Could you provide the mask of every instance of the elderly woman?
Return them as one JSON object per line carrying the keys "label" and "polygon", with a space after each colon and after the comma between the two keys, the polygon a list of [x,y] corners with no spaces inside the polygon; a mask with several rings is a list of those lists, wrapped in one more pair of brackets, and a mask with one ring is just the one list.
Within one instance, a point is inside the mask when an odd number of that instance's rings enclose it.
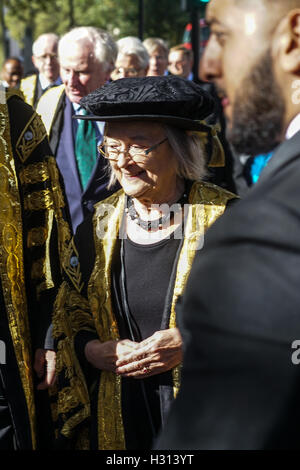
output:
{"label": "elderly woman", "polygon": [[[196,250],[201,248],[205,231],[223,212],[234,195],[214,185],[203,182],[204,168],[200,137],[205,127],[200,121],[210,114],[213,104],[211,97],[194,83],[175,77],[125,78],[106,85],[83,99],[81,103],[88,112],[87,118],[106,122],[105,138],[99,152],[107,159],[112,183],[116,178],[123,188],[103,202],[96,205],[94,215],[79,227],[66,255],[64,269],[66,278],[57,297],[54,319],[54,334],[58,342],[57,367],[60,388],[58,404],[58,412],[60,417],[61,435],[69,438],[77,424],[90,423],[90,447],[101,449],[149,449],[164,419],[169,406],[179,387],[179,368],[182,358],[182,343],[180,333],[176,326],[175,305],[184,288]],[[80,430],[81,444],[84,432]]]}

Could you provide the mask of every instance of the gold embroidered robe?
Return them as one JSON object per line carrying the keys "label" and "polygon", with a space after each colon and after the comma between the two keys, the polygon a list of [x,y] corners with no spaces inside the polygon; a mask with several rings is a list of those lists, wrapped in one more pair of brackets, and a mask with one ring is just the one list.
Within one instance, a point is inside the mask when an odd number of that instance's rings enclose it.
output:
{"label": "gold embroidered robe", "polygon": [[[35,449],[37,444],[36,415],[34,393],[32,362],[32,332],[41,319],[38,305],[44,294],[54,289],[55,281],[61,277],[59,263],[62,258],[64,249],[70,238],[70,231],[66,213],[65,199],[60,183],[60,177],[46,138],[46,132],[39,116],[23,101],[21,92],[10,90],[3,97],[0,104],[0,278],[3,297],[1,308],[1,315],[5,315],[9,333],[17,363],[19,378],[12,384],[6,383],[7,399],[13,416],[15,402],[10,403],[10,387],[14,388],[20,379],[27,409],[24,415],[28,416],[28,423],[24,423],[24,429],[18,429],[16,422],[18,417],[13,417],[19,438],[20,447]],[[28,433],[28,437],[22,440],[23,432]]]}
{"label": "gold embroidered robe", "polygon": [[[113,310],[111,276],[112,263],[124,210],[125,195],[121,190],[95,206],[96,210],[93,219],[93,227],[95,251],[95,259],[92,274],[88,280],[83,280],[78,249],[73,238],[64,262],[65,280],[60,289],[56,301],[53,333],[58,342],[57,366],[60,388],[58,398],[58,416],[60,420],[60,434],[65,437],[72,437],[74,428],[85,420],[90,414],[89,394],[82,370],[74,349],[74,338],[78,332],[84,330],[97,333],[101,342],[120,339],[117,321]],[[184,240],[178,261],[169,323],[169,327],[176,327],[176,316],[175,307],[178,297],[182,294],[189,275],[196,250],[200,248],[206,230],[224,212],[227,202],[236,196],[210,183],[194,183],[189,194],[189,208],[185,228]],[[104,450],[116,450],[125,449],[124,428],[121,405],[121,378],[112,372],[102,371],[98,393],[98,448]],[[179,387],[179,366],[173,369],[174,397]],[[87,258],[90,253],[84,253]]]}

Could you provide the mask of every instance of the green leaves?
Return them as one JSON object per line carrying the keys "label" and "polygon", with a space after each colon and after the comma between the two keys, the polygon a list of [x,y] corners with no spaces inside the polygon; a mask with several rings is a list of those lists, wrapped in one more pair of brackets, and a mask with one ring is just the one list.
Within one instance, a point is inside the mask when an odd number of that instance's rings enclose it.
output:
{"label": "green leaves", "polygon": [[[21,42],[23,38],[26,26],[32,28],[34,39],[41,33],[52,31],[61,34],[67,31],[74,21],[75,26],[84,25],[96,26],[108,30],[116,39],[129,35],[138,36],[138,0],[50,0],[2,0],[6,8],[5,21],[13,37]],[[181,11],[181,0],[144,0],[144,37],[154,36],[166,39],[171,46],[182,42],[182,37],[185,25],[189,20],[189,13]]]}

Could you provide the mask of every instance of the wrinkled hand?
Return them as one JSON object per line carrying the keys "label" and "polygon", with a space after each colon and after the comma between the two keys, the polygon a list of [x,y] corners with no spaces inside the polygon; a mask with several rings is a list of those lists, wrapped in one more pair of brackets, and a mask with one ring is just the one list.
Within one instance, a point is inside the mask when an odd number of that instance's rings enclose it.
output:
{"label": "wrinkled hand", "polygon": [[86,358],[95,368],[108,371],[115,372],[116,366],[117,361],[124,359],[125,355],[131,354],[134,349],[138,347],[138,343],[125,339],[127,340],[113,341],[109,341],[102,343],[98,340],[93,340],[88,342],[85,347],[85,354]]}
{"label": "wrinkled hand", "polygon": [[177,365],[182,361],[182,339],[178,328],[172,328],[167,330],[157,331],[150,337],[141,342],[137,348],[129,354],[127,354],[124,358],[117,361],[117,366],[116,373],[126,377],[140,378],[140,379],[165,372],[171,369]]}
{"label": "wrinkled hand", "polygon": [[41,349],[37,349],[35,353],[34,368],[37,375],[40,380],[44,375],[44,380],[38,384],[37,389],[40,390],[44,390],[48,388],[53,385],[56,379],[55,373],[56,355],[55,351],[51,350]]}

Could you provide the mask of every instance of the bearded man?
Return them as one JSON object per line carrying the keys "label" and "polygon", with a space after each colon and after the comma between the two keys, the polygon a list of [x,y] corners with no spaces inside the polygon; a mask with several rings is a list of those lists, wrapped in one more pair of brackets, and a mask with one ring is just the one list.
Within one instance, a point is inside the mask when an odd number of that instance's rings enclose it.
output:
{"label": "bearded man", "polygon": [[299,77],[300,73],[300,0],[211,0],[207,12],[207,20],[212,30],[204,58],[204,66],[210,64],[210,74],[218,89],[228,122],[228,138],[237,152],[255,155],[275,150],[273,156],[263,171],[257,184],[240,203],[212,227],[206,237],[204,250],[197,254],[188,284],[178,312],[178,320],[185,346],[182,374],[182,386],[157,447],[165,449],[299,449],[300,438],[298,397],[300,392],[300,380],[296,347],[300,332],[299,306],[300,302],[299,280],[300,276],[300,131]]}

